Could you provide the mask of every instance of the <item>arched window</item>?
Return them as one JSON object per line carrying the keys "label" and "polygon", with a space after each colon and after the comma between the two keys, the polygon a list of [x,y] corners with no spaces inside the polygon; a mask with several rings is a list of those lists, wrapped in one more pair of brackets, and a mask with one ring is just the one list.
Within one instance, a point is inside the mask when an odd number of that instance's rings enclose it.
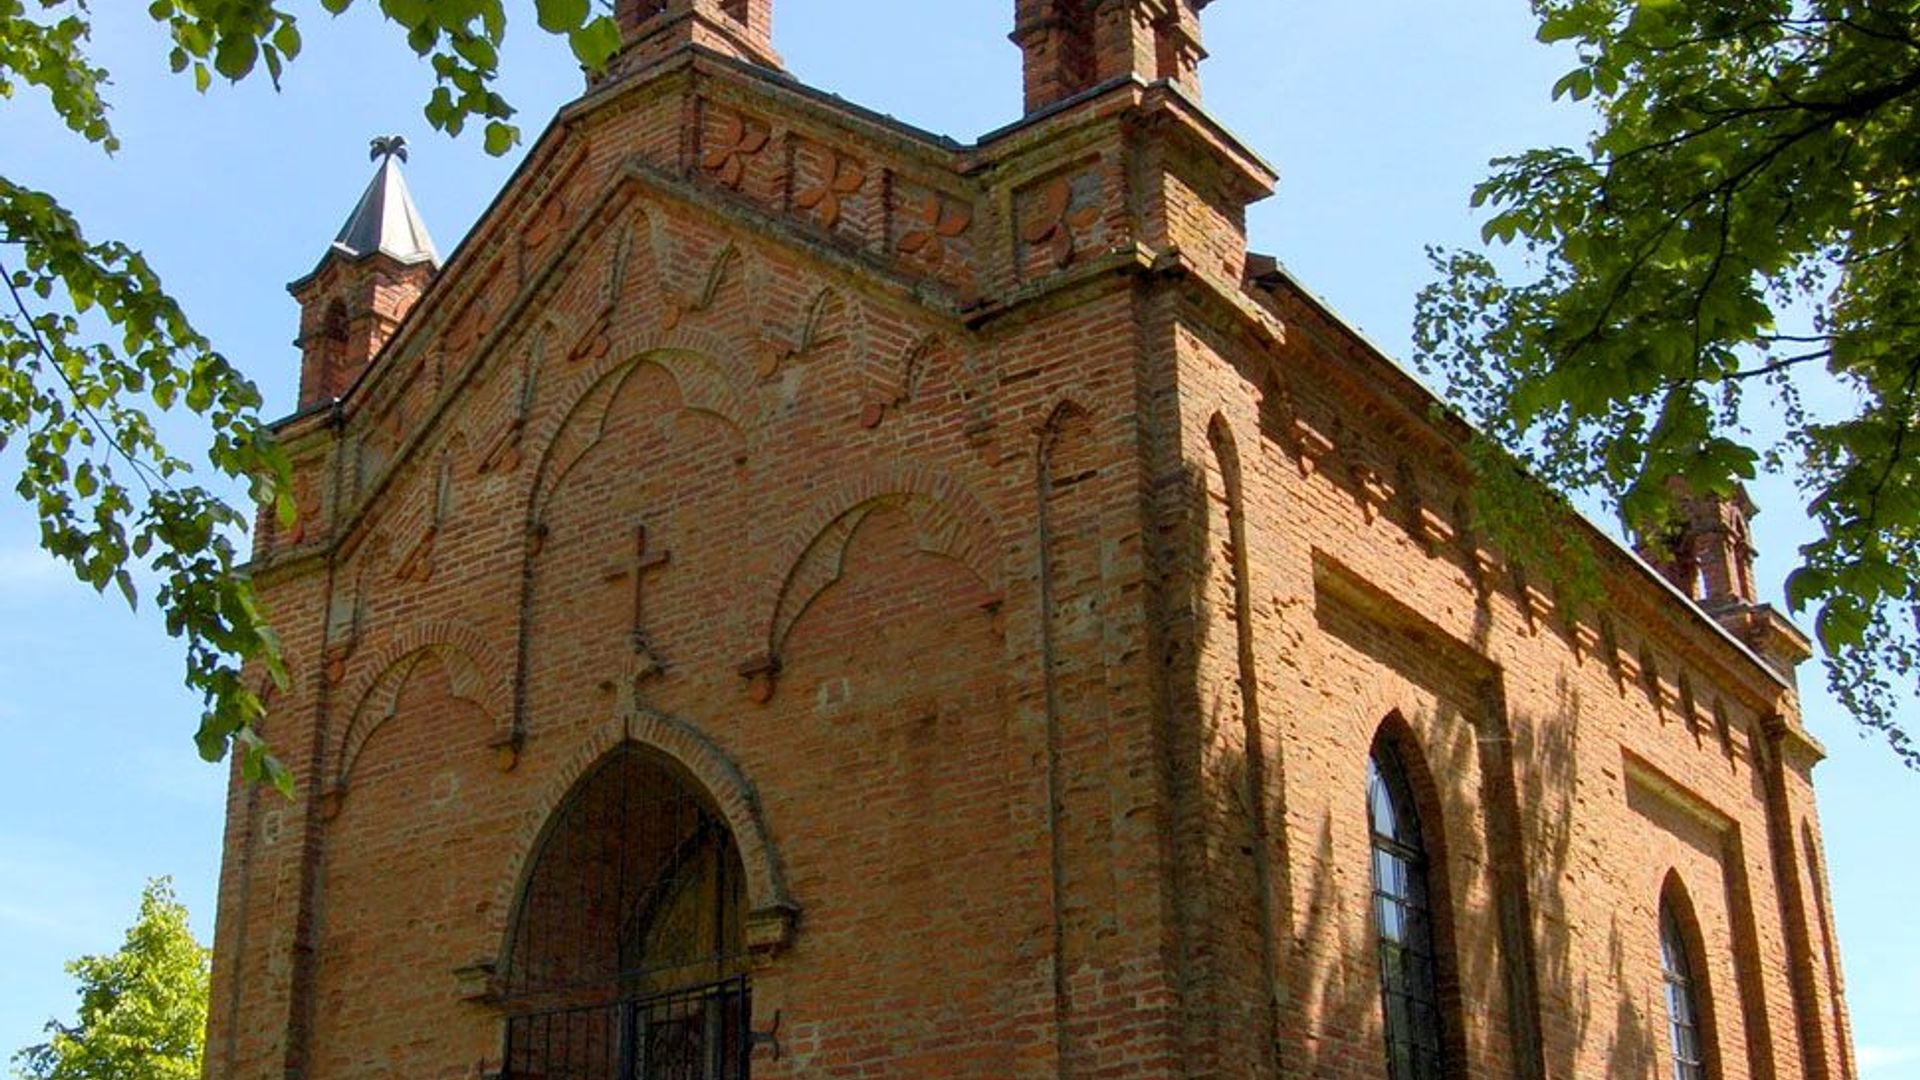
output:
{"label": "arched window", "polygon": [[322,336],[330,342],[343,343],[349,338],[349,320],[344,302],[336,298],[330,304],[325,313],[321,330]]}
{"label": "arched window", "polygon": [[505,1080],[743,1080],[747,1075],[750,1005],[743,928],[745,875],[734,837],[708,797],[674,762],[634,743],[609,755],[580,782],[556,812],[538,846],[515,913],[503,986],[509,1020]]}
{"label": "arched window", "polygon": [[1697,984],[1687,936],[1671,901],[1663,899],[1660,914],[1660,939],[1663,977],[1668,1016],[1671,1074],[1674,1080],[1708,1080],[1707,1042],[1700,1004],[1701,994]]}
{"label": "arched window", "polygon": [[1427,854],[1410,785],[1394,748],[1384,743],[1377,745],[1369,760],[1368,801],[1372,846],[1373,910],[1380,968],[1383,1016],[1390,1080],[1436,1080],[1441,1077],[1444,1056]]}

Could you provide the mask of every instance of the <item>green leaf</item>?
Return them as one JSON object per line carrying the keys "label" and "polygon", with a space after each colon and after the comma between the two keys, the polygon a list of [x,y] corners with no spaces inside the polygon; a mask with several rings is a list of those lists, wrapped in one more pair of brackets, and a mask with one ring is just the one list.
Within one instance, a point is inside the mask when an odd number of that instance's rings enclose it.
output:
{"label": "green leaf", "polygon": [[477,69],[490,72],[498,66],[498,53],[491,44],[483,38],[467,36],[455,38],[454,47],[456,54]]}
{"label": "green leaf", "polygon": [[301,36],[292,18],[286,18],[272,35],[272,44],[286,59],[293,59],[299,55],[302,45]]}
{"label": "green leaf", "polygon": [[515,126],[498,121],[491,121],[485,127],[485,150],[490,155],[499,156],[511,150],[518,141],[519,133]]}
{"label": "green leaf", "polygon": [[622,34],[618,24],[610,17],[601,15],[570,35],[570,43],[575,56],[583,66],[592,71],[601,71],[622,45]]}
{"label": "green leaf", "polygon": [[215,51],[214,67],[223,77],[236,82],[250,73],[259,55],[259,43],[253,36],[241,34],[230,34],[222,37]]}
{"label": "green leaf", "polygon": [[1592,94],[1594,82],[1592,72],[1584,67],[1570,72],[1559,80],[1552,89],[1552,96],[1555,100],[1570,98],[1575,101],[1584,100]]}
{"label": "green leaf", "polygon": [[568,33],[580,27],[586,22],[589,12],[589,0],[534,0],[539,27],[551,33]]}
{"label": "green leaf", "polygon": [[1822,647],[1831,652],[1844,652],[1861,644],[1869,624],[1867,613],[1856,606],[1836,603],[1825,606],[1816,617],[1816,632]]}

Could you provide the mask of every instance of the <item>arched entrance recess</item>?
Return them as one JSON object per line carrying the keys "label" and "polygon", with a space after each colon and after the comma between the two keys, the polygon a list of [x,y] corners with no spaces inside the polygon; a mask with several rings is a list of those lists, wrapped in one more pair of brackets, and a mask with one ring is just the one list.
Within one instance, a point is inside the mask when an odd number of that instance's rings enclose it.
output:
{"label": "arched entrance recess", "polygon": [[579,781],[548,822],[524,881],[513,921],[503,987],[508,1014],[505,1080],[745,1080],[750,1048],[750,984],[745,922],[747,878],[732,831],[710,797],[675,760],[631,742],[609,753]]}

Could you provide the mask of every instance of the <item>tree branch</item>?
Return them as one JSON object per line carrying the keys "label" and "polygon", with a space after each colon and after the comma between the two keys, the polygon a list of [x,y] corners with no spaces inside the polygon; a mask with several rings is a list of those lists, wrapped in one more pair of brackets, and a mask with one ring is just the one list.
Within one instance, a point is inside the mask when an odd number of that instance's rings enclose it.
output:
{"label": "tree branch", "polygon": [[0,263],[0,278],[5,280],[8,291],[28,330],[36,350],[65,388],[76,412],[84,418],[106,444],[129,464],[150,495],[158,488],[170,492],[175,490],[170,483],[151,468],[110,432],[104,420],[88,405],[61,365],[43,336],[12,275],[4,263]]}

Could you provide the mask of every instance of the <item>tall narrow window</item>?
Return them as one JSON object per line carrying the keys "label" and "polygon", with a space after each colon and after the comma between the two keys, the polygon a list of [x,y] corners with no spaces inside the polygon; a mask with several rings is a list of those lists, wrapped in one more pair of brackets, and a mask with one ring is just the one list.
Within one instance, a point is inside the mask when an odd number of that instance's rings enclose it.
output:
{"label": "tall narrow window", "polygon": [[1706,1054],[1696,985],[1686,937],[1671,904],[1663,901],[1660,916],[1660,936],[1663,974],[1669,1022],[1672,1080],[1707,1080]]}
{"label": "tall narrow window", "polygon": [[1427,857],[1411,789],[1398,758],[1390,746],[1379,745],[1369,759],[1369,817],[1372,839],[1373,906],[1380,967],[1384,1027],[1390,1080],[1438,1080],[1442,1075],[1443,1047],[1438,996]]}

